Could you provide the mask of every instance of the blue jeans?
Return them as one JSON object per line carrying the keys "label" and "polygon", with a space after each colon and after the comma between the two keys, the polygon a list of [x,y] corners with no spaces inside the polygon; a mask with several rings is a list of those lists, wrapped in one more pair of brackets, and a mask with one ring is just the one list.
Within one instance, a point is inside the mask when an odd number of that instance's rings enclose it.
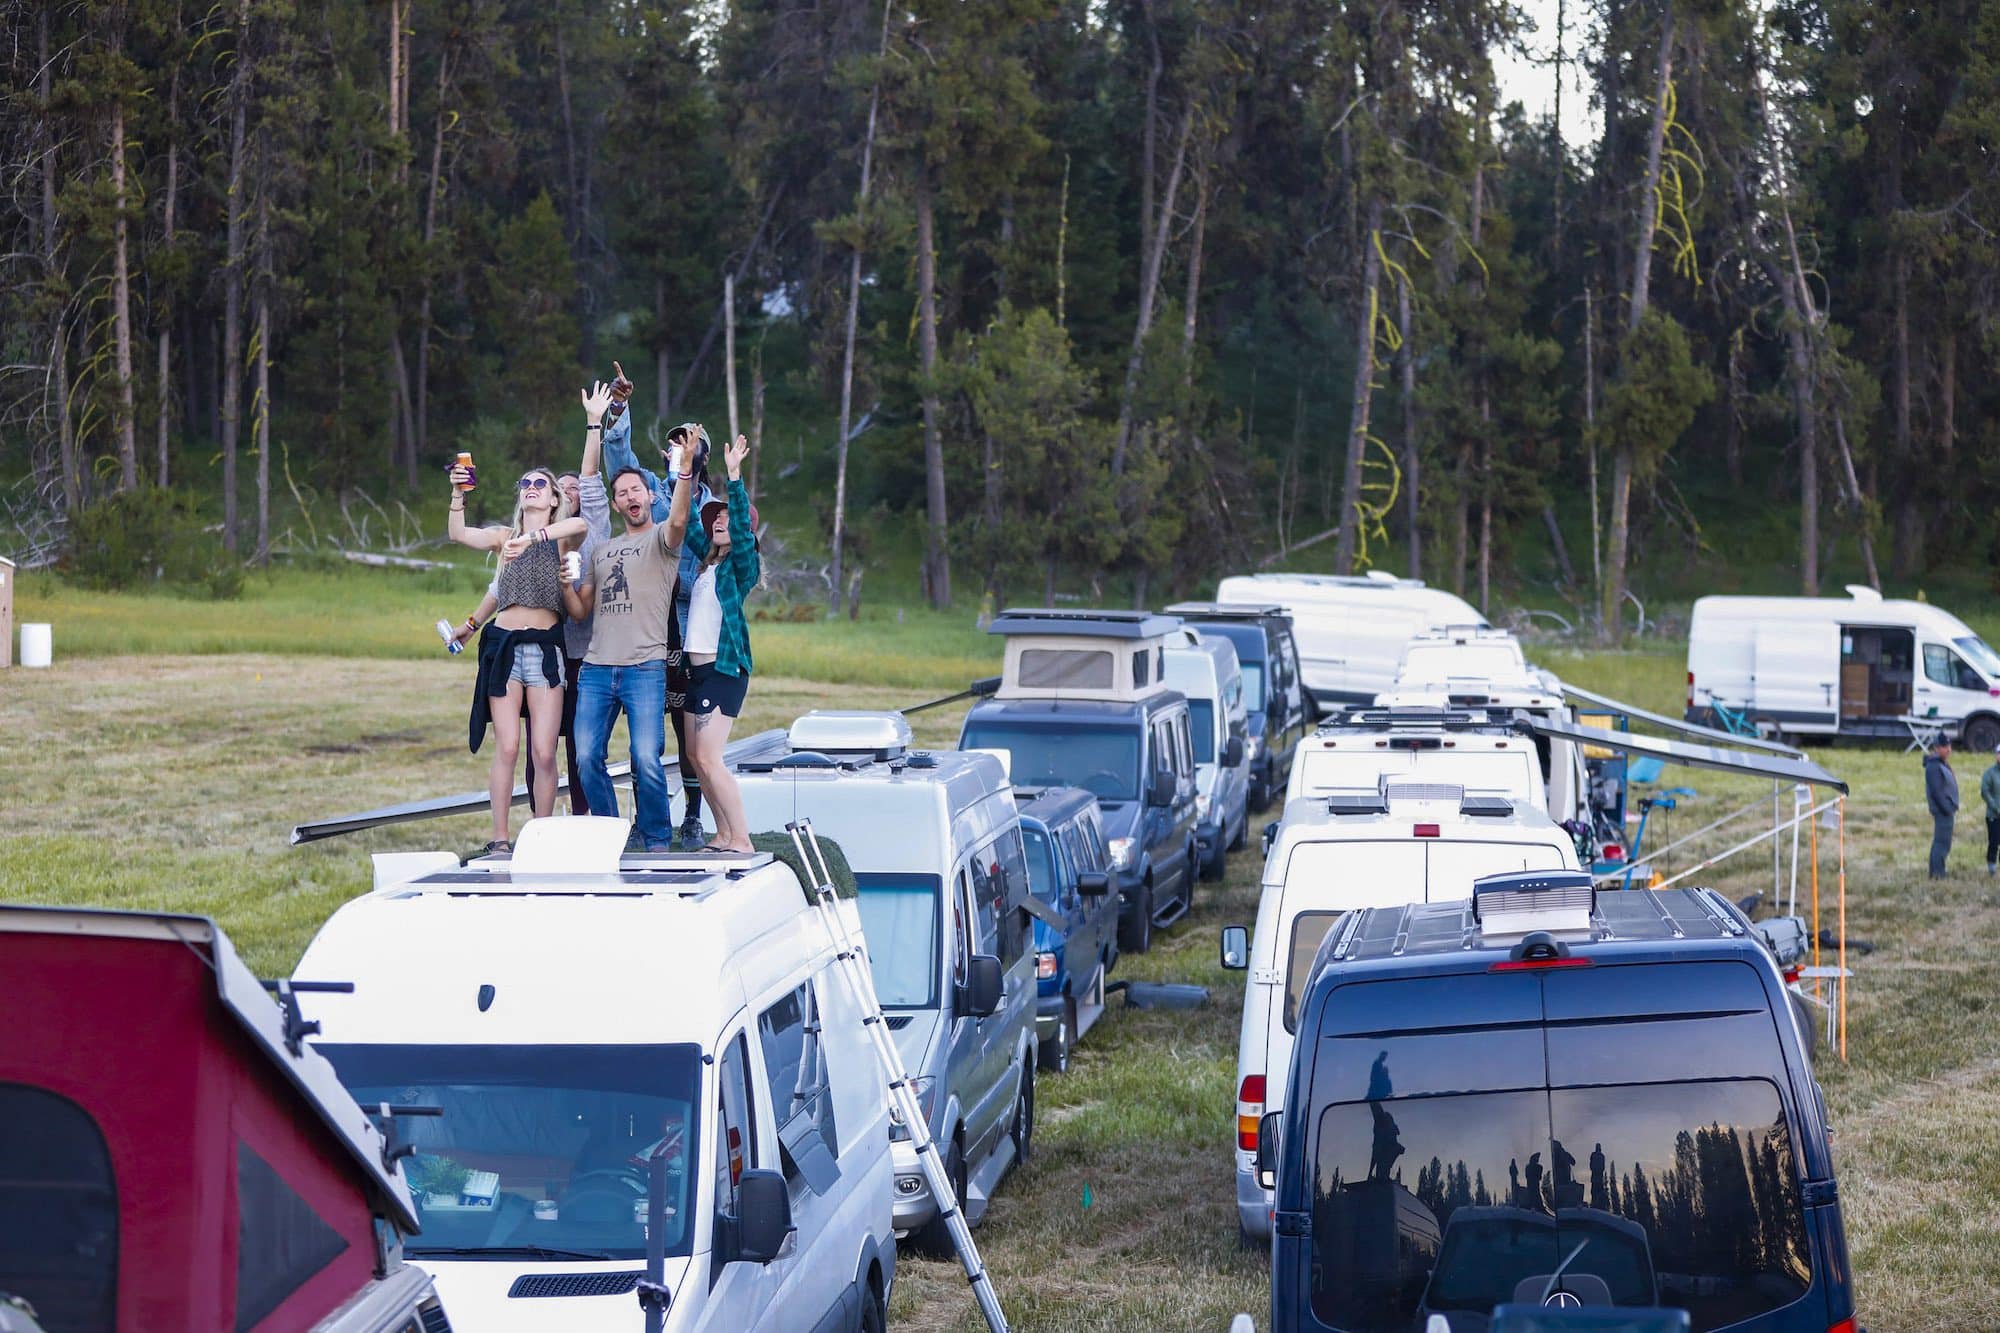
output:
{"label": "blue jeans", "polygon": [[672,837],[667,781],[662,765],[665,718],[666,668],[663,660],[630,666],[584,665],[578,679],[575,727],[580,772],[585,798],[593,815],[618,816],[617,799],[606,765],[609,735],[622,709],[630,737],[631,775],[636,804],[635,823],[647,849],[669,849]]}

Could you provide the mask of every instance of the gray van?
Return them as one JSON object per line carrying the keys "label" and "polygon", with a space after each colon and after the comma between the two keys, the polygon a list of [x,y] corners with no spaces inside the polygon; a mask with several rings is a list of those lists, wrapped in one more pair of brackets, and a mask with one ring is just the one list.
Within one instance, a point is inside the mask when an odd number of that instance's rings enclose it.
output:
{"label": "gray van", "polygon": [[[747,748],[735,767],[751,829],[771,831],[803,818],[845,850],[858,887],[855,903],[880,1002],[970,1223],[977,1225],[1007,1168],[1028,1158],[1034,1119],[1037,994],[1026,855],[1013,790],[993,754],[914,751],[907,721],[897,713],[816,711]],[[951,1254],[949,1238],[905,1128],[892,1122],[895,1173],[894,1224],[899,1238],[912,1235],[926,1253]]]}

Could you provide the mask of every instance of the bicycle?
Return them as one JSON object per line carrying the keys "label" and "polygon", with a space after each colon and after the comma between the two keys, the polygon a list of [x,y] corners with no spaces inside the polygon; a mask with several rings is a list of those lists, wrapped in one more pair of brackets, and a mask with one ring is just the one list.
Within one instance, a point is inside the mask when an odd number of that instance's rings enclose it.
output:
{"label": "bicycle", "polygon": [[1747,708],[1735,709],[1723,703],[1710,692],[1705,691],[1713,725],[1733,735],[1754,738],[1760,736],[1760,730],[1750,718]]}

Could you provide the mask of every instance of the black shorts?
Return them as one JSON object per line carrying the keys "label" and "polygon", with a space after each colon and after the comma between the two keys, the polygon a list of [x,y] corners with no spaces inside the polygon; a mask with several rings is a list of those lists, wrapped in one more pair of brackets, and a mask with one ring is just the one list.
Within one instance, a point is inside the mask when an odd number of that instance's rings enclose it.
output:
{"label": "black shorts", "polygon": [[689,676],[685,709],[691,714],[706,714],[720,709],[723,714],[733,719],[740,716],[747,692],[748,678],[730,675],[718,669],[714,662],[700,664],[689,663]]}

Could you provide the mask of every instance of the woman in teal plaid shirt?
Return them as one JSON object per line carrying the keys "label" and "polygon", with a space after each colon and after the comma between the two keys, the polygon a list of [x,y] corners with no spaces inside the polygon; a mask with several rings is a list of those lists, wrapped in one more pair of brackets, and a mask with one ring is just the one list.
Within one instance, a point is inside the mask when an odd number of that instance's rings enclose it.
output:
{"label": "woman in teal plaid shirt", "polygon": [[748,853],[752,848],[739,788],[722,757],[732,723],[741,713],[753,664],[742,600],[761,578],[761,563],[757,549],[755,514],[739,471],[750,446],[741,434],[723,452],[727,471],[726,502],[713,500],[702,507],[699,526],[687,533],[687,546],[701,561],[691,592],[684,645],[690,670],[687,697],[688,746],[716,825],[715,837],[705,850]]}

